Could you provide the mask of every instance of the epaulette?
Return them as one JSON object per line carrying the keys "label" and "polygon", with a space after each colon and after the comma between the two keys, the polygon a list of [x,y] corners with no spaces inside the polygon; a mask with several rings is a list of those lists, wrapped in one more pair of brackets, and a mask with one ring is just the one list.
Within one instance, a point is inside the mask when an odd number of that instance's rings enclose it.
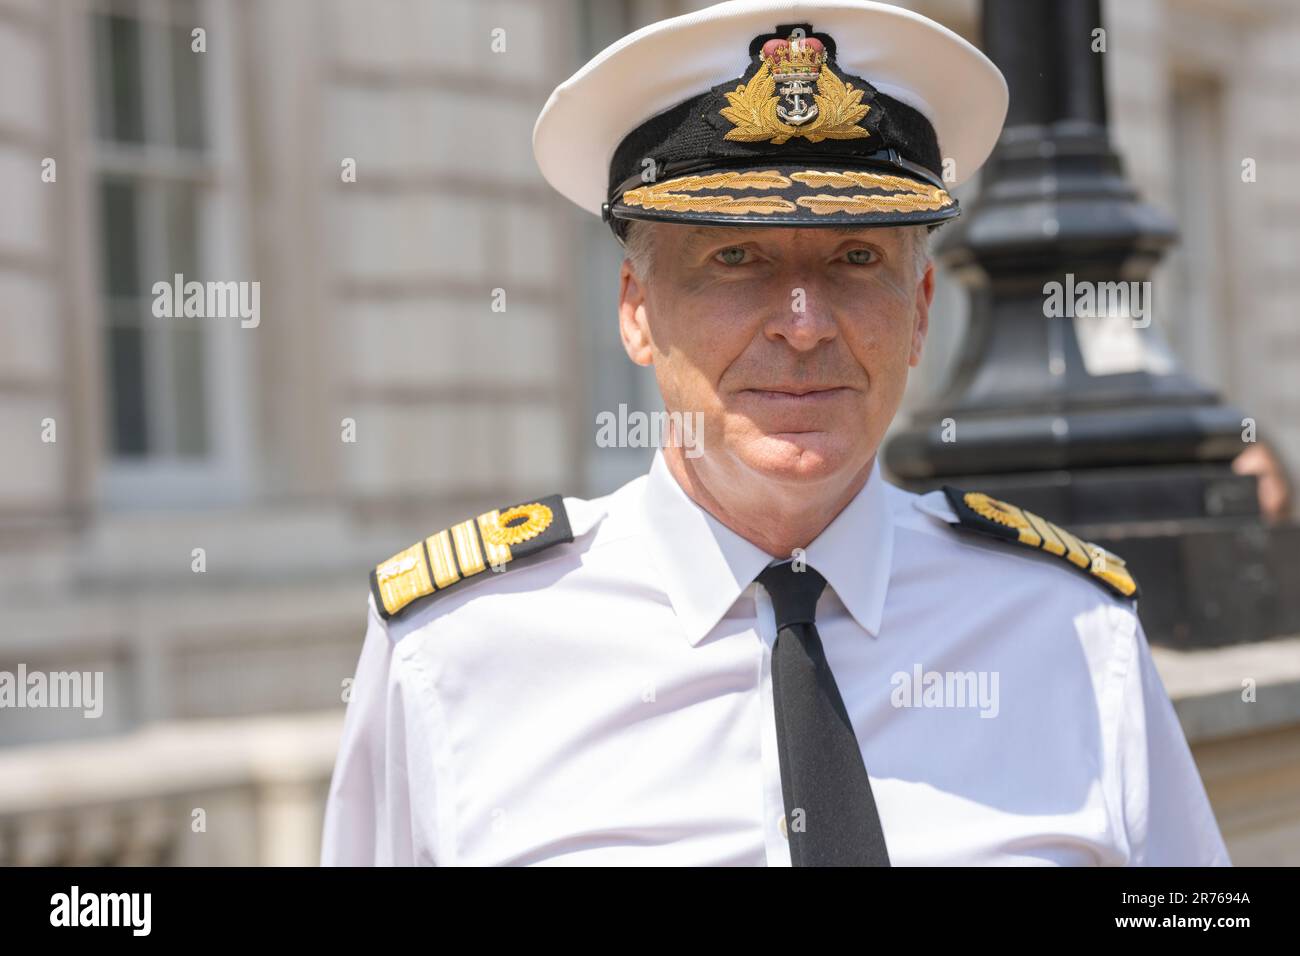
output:
{"label": "epaulette", "polygon": [[1061,558],[1074,567],[1086,573],[1112,591],[1126,598],[1138,598],[1138,586],[1120,557],[1099,546],[1080,539],[1065,529],[1033,513],[980,492],[966,492],[944,485],[943,490],[958,518],[958,527],[1041,550]]}
{"label": "epaulette", "polygon": [[488,569],[497,572],[507,570],[511,562],[537,553],[554,545],[574,540],[561,495],[552,495],[534,501],[488,511],[429,536],[380,563],[371,573],[371,586],[378,612],[386,621],[419,600],[443,594]]}

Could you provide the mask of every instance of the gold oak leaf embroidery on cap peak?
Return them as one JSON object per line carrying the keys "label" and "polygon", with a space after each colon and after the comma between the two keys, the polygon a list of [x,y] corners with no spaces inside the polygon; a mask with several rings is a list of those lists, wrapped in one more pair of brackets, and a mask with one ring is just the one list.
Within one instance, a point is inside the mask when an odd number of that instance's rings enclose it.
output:
{"label": "gold oak leaf embroidery on cap peak", "polygon": [[814,188],[876,188],[888,191],[877,194],[854,194],[842,196],[827,194],[800,197],[795,200],[800,206],[819,214],[847,213],[900,212],[926,211],[943,208],[953,203],[951,196],[942,188],[894,175],[861,171],[827,172],[810,170],[790,175],[793,180]]}
{"label": "gold oak leaf embroidery on cap peak", "polygon": [[624,194],[622,201],[625,205],[679,212],[770,213],[786,213],[795,211],[794,203],[779,196],[755,197],[738,197],[730,195],[692,196],[687,193],[705,189],[725,188],[732,189],[773,189],[791,185],[791,180],[774,170],[755,172],[728,172],[684,177],[631,190]]}

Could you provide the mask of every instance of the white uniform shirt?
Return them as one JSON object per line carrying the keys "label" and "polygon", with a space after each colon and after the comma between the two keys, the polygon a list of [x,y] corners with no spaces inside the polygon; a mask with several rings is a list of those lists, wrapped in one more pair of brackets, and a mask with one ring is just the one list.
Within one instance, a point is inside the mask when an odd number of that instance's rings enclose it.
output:
{"label": "white uniform shirt", "polygon": [[[385,623],[373,600],[324,820],[323,864],[789,865],[771,686],[772,607],[754,577],[773,559],[714,519],[685,496],[658,453],[650,472],[600,500],[564,499],[576,540],[550,548],[502,574],[486,573]],[[806,561],[829,581],[817,609],[817,627],[864,756],[892,865],[1231,865],[1202,784],[1133,608],[1055,557],[954,529],[943,493],[916,496],[884,481],[876,465],[862,491],[806,551]],[[972,676],[966,705],[926,686],[928,673]]]}

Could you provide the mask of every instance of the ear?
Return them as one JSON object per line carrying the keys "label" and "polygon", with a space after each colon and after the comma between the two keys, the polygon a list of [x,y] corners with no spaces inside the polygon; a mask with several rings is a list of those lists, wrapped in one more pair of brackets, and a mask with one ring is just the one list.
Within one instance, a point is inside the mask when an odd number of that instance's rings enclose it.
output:
{"label": "ear", "polygon": [[909,363],[910,367],[916,367],[919,363],[928,329],[929,310],[933,300],[935,271],[933,261],[927,264],[925,272],[917,283],[915,303],[915,321]]}
{"label": "ear", "polygon": [[621,340],[630,359],[639,366],[652,365],[653,349],[647,318],[647,303],[646,288],[642,280],[636,274],[629,259],[624,259],[620,274],[619,325]]}

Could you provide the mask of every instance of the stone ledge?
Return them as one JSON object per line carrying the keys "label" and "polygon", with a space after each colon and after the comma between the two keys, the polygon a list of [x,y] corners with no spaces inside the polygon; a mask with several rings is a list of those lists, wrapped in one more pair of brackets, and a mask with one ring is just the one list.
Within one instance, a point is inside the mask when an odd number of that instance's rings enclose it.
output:
{"label": "stone ledge", "polygon": [[23,746],[0,750],[0,815],[67,810],[247,785],[316,784],[330,779],[340,740],[344,710],[341,704],[337,709],[287,716],[161,722],[112,739]]}
{"label": "stone ledge", "polygon": [[[1152,647],[1152,656],[1182,724],[1189,743],[1193,743],[1300,724],[1300,635],[1259,642],[1192,650]],[[1254,679],[1255,701],[1242,701],[1243,680]]]}

